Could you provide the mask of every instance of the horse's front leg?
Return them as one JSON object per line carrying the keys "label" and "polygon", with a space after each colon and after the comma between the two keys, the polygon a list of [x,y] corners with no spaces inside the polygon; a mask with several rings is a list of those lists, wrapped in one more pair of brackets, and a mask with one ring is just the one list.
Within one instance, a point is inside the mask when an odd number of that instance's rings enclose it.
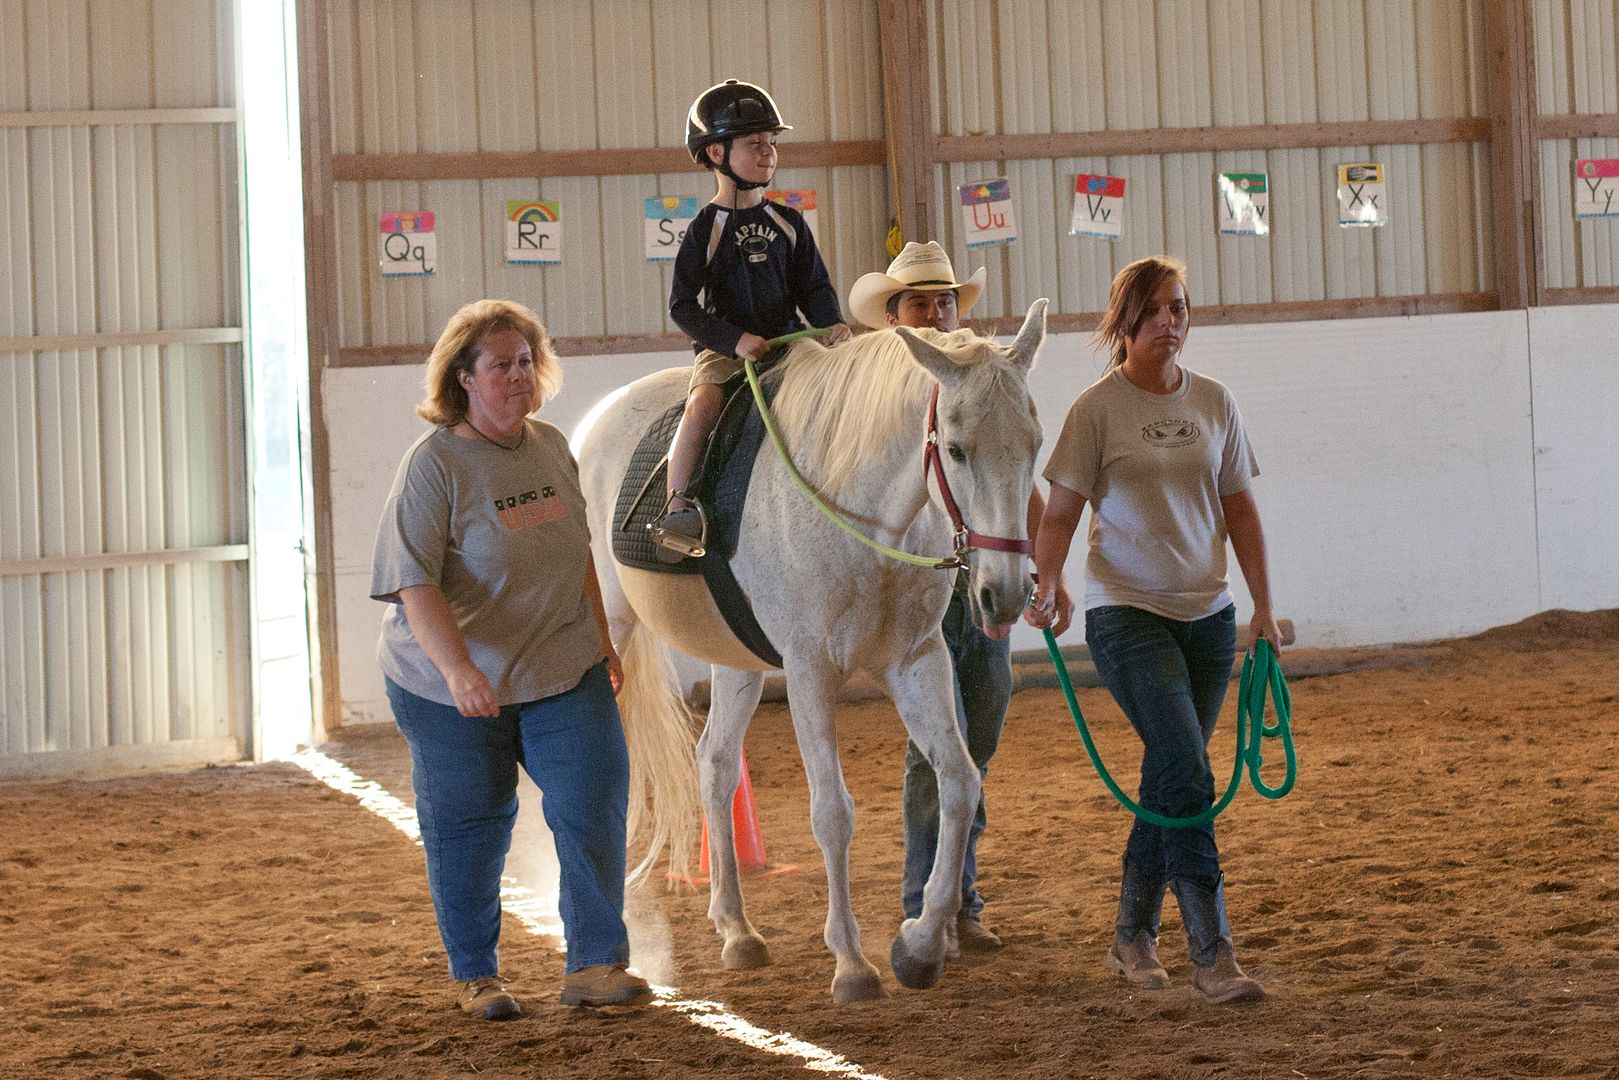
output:
{"label": "horse's front leg", "polygon": [[836,1003],[870,1000],[885,996],[877,969],[864,957],[852,904],[848,855],[854,831],[855,807],[844,780],[838,755],[833,703],[843,676],[822,661],[805,662],[789,656],[786,663],[790,709],[809,787],[812,831],[821,849],[827,874],[828,910],[823,938],[837,960],[831,992]]}
{"label": "horse's front leg", "polygon": [[923,910],[918,918],[904,920],[891,948],[891,963],[898,981],[910,988],[931,988],[941,977],[945,960],[947,922],[955,918],[961,906],[961,882],[970,826],[980,799],[981,780],[959,731],[952,692],[953,676],[949,656],[941,640],[911,663],[892,669],[888,677],[890,691],[911,738],[936,773],[939,804],[939,835],[933,867],[923,890]]}
{"label": "horse's front leg", "polygon": [[754,969],[771,963],[768,947],[746,916],[736,855],[732,808],[739,781],[745,732],[760,700],[764,674],[713,666],[711,680],[711,701],[707,723],[698,743],[700,780],[708,829],[711,893],[708,913],[723,941],[721,962],[729,969]]}

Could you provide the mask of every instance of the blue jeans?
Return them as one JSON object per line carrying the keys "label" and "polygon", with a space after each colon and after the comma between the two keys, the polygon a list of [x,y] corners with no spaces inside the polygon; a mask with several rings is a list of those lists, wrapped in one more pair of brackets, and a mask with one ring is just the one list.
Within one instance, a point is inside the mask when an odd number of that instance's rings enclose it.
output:
{"label": "blue jeans", "polygon": [[[1210,807],[1214,799],[1214,781],[1207,750],[1229,683],[1235,651],[1235,607],[1231,605],[1205,618],[1184,623],[1129,606],[1102,606],[1086,611],[1086,638],[1096,670],[1145,745],[1138,800],[1143,807],[1167,816],[1192,816]],[[1125,861],[1148,879],[1156,879],[1159,896],[1166,880],[1189,880],[1212,888],[1220,881],[1220,864],[1212,823],[1196,828],[1163,828],[1135,819],[1126,847]]]}
{"label": "blue jeans", "polygon": [[497,974],[501,876],[518,808],[516,771],[521,764],[541,791],[544,817],[553,834],[560,868],[560,913],[567,940],[566,971],[629,960],[628,936],[622,919],[629,769],[627,748],[605,662],[590,669],[573,689],[541,700],[502,707],[498,717],[463,718],[456,709],[412,694],[388,679],[387,691],[397,723],[411,749],[413,783],[432,899],[453,979],[464,980]]}
{"label": "blue jeans", "polygon": [[[972,618],[965,594],[959,588],[953,594],[942,625],[955,676],[954,696],[957,722],[982,779],[998,746],[1012,690],[1008,640],[995,641],[985,636]],[[940,813],[936,775],[915,744],[908,742],[903,785],[903,827],[905,850],[902,884],[902,905],[906,918],[918,918],[922,909],[922,893],[936,856]],[[962,917],[978,917],[985,903],[975,887],[977,841],[987,824],[986,805],[981,797],[970,828],[962,879]]]}

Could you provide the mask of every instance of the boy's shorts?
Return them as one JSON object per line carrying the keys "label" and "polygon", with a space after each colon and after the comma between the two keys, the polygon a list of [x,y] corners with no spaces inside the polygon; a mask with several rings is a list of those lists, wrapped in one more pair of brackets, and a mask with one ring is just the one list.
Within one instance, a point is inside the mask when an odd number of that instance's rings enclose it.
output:
{"label": "boy's shorts", "polygon": [[[744,368],[742,359],[705,349],[695,357],[688,389],[688,394],[698,386],[707,384],[722,385],[743,373]],[[779,345],[767,352],[763,359],[755,362],[755,370],[761,374],[779,359],[788,346]]]}
{"label": "boy's shorts", "polygon": [[688,388],[688,393],[701,385],[711,384],[720,385],[743,372],[743,363],[741,359],[706,349],[696,355]]}

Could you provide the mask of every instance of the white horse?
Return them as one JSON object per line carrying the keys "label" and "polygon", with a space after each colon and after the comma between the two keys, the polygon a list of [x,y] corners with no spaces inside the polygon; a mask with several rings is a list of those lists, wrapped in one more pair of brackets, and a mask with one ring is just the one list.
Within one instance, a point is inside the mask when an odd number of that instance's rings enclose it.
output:
{"label": "white horse", "polygon": [[[955,572],[903,564],[859,544],[817,510],[768,444],[758,454],[732,567],[759,623],[783,658],[790,710],[809,785],[812,831],[824,854],[829,896],[824,940],[837,959],[831,994],[839,1003],[884,996],[878,972],[863,954],[851,902],[848,857],[856,813],[837,758],[834,697],[853,672],[866,671],[887,689],[910,735],[939,776],[940,838],[920,917],[904,921],[890,951],[894,974],[908,988],[931,987],[943,973],[946,922],[956,918],[969,824],[980,798],[980,780],[956,725],[950,661],[940,628]],[[924,447],[931,394],[937,386],[937,437],[942,467],[966,525],[983,537],[1022,539],[1040,432],[1026,378],[1044,336],[1046,300],[1038,300],[1009,348],[968,331],[883,330],[830,349],[810,340],[796,343],[782,362],[774,414],[796,466],[850,522],[880,542],[916,554],[948,556],[955,535],[937,486],[924,475]],[[696,756],[709,835],[712,881],[709,914],[723,940],[722,961],[730,969],[768,965],[768,948],[745,914],[735,853],[731,807],[739,776],[744,733],[760,699],[766,668],[724,624],[700,576],[662,574],[618,566],[610,553],[611,514],[628,459],[649,423],[685,395],[689,369],[670,369],[639,379],[597,418],[578,454],[609,624],[626,657],[625,723],[643,771],[678,768],[679,752],[664,745],[652,760],[635,740],[643,704],[632,691],[647,688],[645,642],[629,644],[642,624],[682,651],[712,664],[711,706]],[[981,626],[1004,628],[1021,614],[1032,586],[1024,555],[980,549],[969,557],[972,603]],[[681,809],[664,788],[653,806],[664,842],[693,845],[696,817],[671,825]],[[665,678],[657,686],[665,716],[677,688]]]}

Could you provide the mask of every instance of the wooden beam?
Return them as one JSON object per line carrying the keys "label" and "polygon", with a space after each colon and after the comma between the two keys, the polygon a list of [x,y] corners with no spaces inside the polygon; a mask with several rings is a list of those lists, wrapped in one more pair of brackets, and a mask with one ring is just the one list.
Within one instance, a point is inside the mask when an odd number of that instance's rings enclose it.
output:
{"label": "wooden beam", "polygon": [[297,0],[300,120],[303,159],[308,350],[308,400],[307,445],[301,448],[310,464],[313,511],[313,581],[307,581],[315,630],[311,669],[315,707],[313,739],[318,745],[330,730],[340,726],[342,714],[337,645],[335,562],[329,442],[324,414],[323,375],[329,363],[337,329],[336,236],[331,164],[332,130],[329,85],[328,0]]}
{"label": "wooden beam", "polygon": [[216,327],[163,330],[0,337],[0,353],[34,353],[101,348],[180,345],[206,345],[240,343],[244,338],[241,327]]}
{"label": "wooden beam", "polygon": [[1577,114],[1536,117],[1533,122],[1536,140],[1592,138],[1619,138],[1619,113]]}
{"label": "wooden beam", "polygon": [[1537,303],[1539,256],[1537,238],[1538,148],[1534,141],[1534,88],[1530,17],[1525,0],[1486,0],[1485,33],[1492,132],[1490,150],[1493,220],[1492,245],[1496,286],[1501,309],[1523,309]]}
{"label": "wooden beam", "polygon": [[1541,303],[1548,306],[1559,305],[1575,305],[1619,303],[1619,286],[1586,286],[1582,287],[1545,289],[1542,293]]}
{"label": "wooden beam", "polygon": [[114,569],[138,566],[189,564],[217,562],[243,562],[249,559],[248,544],[196,548],[68,555],[31,559],[0,561],[0,577]]}
{"label": "wooden beam", "polygon": [[[555,151],[502,151],[455,153],[339,154],[331,155],[331,176],[334,181],[545,178],[549,177],[658,175],[693,171],[696,167],[683,146]],[[790,164],[793,169],[844,166],[882,165],[886,159],[882,140],[795,142],[790,145]]]}
{"label": "wooden beam", "polygon": [[925,0],[880,0],[879,10],[884,96],[884,118],[890,185],[890,209],[905,239],[919,241],[936,239],[932,209],[933,153],[932,105]]}
{"label": "wooden beam", "polygon": [[58,126],[153,125],[160,124],[215,124],[236,123],[239,119],[238,110],[232,106],[164,109],[125,109],[0,112],[0,128],[20,128]]}
{"label": "wooden beam", "polygon": [[1152,129],[1066,133],[939,137],[932,140],[934,161],[991,161],[1307,148],[1342,146],[1379,146],[1481,141],[1490,138],[1491,121],[1480,118],[1446,118],[1438,119],[1335,122]]}
{"label": "wooden beam", "polygon": [[[1452,293],[1197,307],[1193,309],[1194,324],[1215,325],[1351,318],[1407,316],[1495,310],[1498,305],[1495,293]],[[683,334],[627,334],[590,337],[563,337],[552,340],[558,356],[622,355],[689,350],[690,342]],[[422,364],[433,346],[429,343],[342,348],[335,353],[332,367],[405,366]],[[1102,315],[1098,313],[1055,313],[1048,316],[1049,331],[1090,333]],[[963,324],[990,336],[1012,336],[1022,324],[1022,314],[994,318],[965,320]],[[1595,298],[1560,301],[1572,303],[1601,302],[1600,290],[1557,290],[1569,293],[1592,294]]]}

